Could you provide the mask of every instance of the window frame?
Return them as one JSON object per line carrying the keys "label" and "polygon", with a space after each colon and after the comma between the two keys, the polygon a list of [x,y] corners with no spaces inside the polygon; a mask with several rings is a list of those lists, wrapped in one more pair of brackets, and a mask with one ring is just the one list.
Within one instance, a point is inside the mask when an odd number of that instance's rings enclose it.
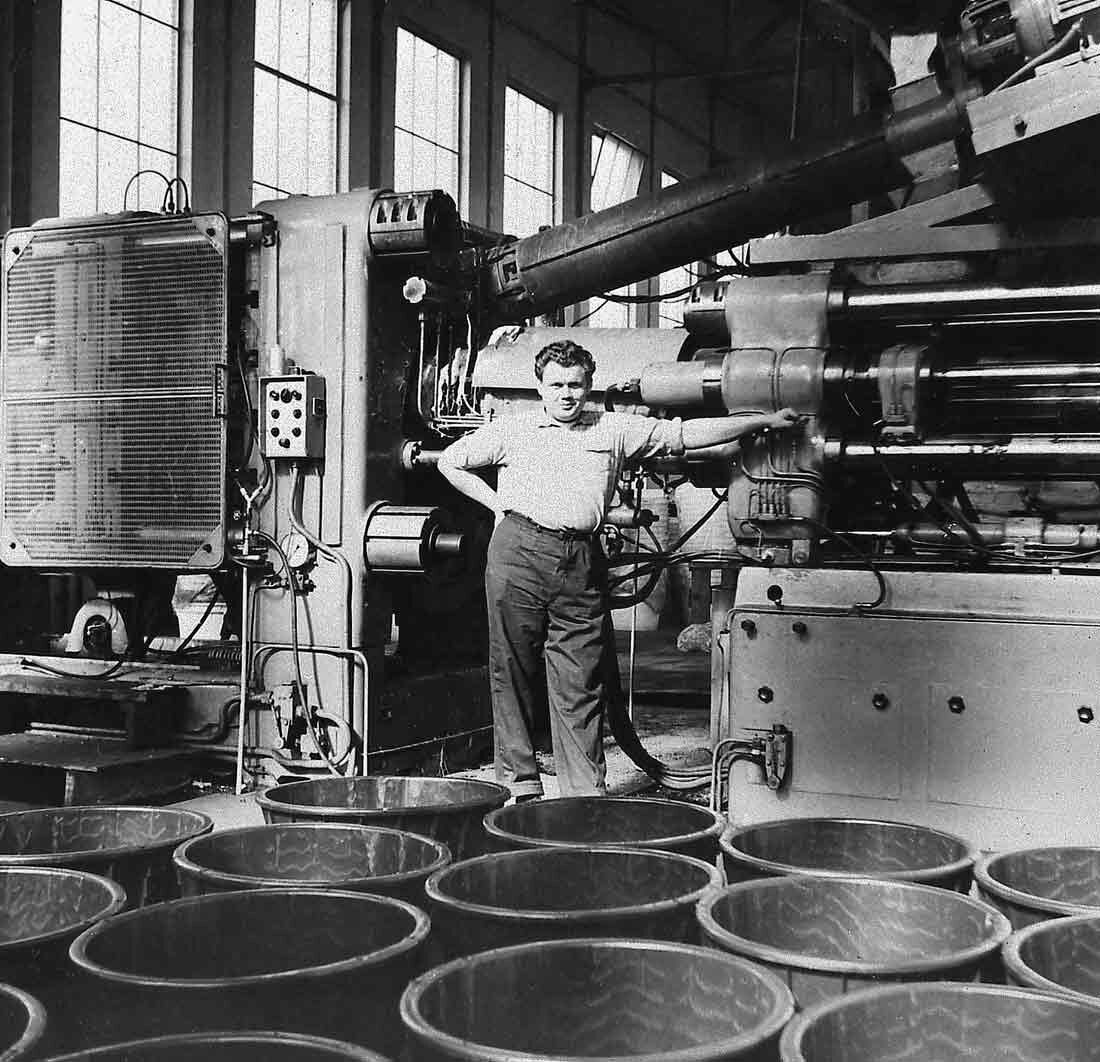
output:
{"label": "window frame", "polygon": [[[395,23],[390,54],[392,65],[392,76],[389,87],[392,103],[389,125],[389,181],[391,189],[395,184],[395,168],[397,132],[401,131],[445,151],[451,150],[397,124],[397,80],[399,73],[397,51],[397,41],[402,30],[456,60],[458,67],[458,98],[456,102],[457,184],[454,197],[460,215],[464,212],[470,199],[469,178],[469,130],[470,120],[469,109],[471,93],[469,55],[462,47],[434,33],[427,27],[413,20],[402,18]],[[398,191],[425,190],[419,189],[394,189]]]}
{"label": "window frame", "polygon": [[[256,110],[255,95],[255,72],[259,71],[326,100],[333,106],[333,154],[332,191],[324,194],[336,194],[347,189],[348,152],[346,130],[350,75],[348,64],[348,22],[351,6],[348,0],[333,0],[334,16],[334,52],[332,58],[334,91],[323,89],[257,59],[254,40],[250,65],[253,75],[253,85],[251,109],[253,136],[253,153],[249,163],[250,175],[250,202],[254,205],[261,201],[311,193],[303,190],[288,190],[256,179],[254,154]],[[271,194],[256,197],[257,186]],[[254,9],[253,22],[257,16]]]}

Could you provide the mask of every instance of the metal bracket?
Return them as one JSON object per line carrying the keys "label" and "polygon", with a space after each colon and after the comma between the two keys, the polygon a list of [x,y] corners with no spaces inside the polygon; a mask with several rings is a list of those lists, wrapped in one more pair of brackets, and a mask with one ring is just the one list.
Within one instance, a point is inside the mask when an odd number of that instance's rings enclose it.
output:
{"label": "metal bracket", "polygon": [[764,781],[769,789],[777,791],[787,783],[791,764],[793,732],[782,724],[774,724],[769,730],[748,730],[760,736],[744,739],[728,738],[716,744],[712,758],[710,807],[715,811],[728,814],[734,764],[740,761],[748,761],[760,767]]}

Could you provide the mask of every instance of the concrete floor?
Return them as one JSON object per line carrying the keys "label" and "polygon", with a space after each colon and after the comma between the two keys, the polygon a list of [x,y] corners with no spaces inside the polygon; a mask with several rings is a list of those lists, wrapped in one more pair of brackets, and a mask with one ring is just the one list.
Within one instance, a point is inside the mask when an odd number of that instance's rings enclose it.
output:
{"label": "concrete floor", "polygon": [[[634,725],[644,746],[656,759],[681,765],[709,762],[709,658],[705,653],[681,654],[675,647],[676,631],[638,631],[634,662]],[[262,824],[263,818],[252,794],[213,793],[174,804],[202,812],[212,817],[216,829]],[[606,742],[608,792],[623,795],[654,791],[656,786],[625,754],[610,737]],[[618,646],[624,688],[627,684],[630,658],[629,634],[619,633]],[[494,780],[491,762],[475,769],[456,772],[460,776]],[[556,776],[544,775],[543,782],[547,798],[559,796]]]}

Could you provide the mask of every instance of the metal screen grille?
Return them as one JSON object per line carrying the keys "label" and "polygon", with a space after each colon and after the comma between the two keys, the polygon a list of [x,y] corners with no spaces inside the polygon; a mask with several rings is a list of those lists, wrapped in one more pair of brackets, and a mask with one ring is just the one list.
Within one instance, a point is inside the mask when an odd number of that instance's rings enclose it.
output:
{"label": "metal screen grille", "polygon": [[175,569],[216,567],[223,561],[225,494],[224,368],[227,340],[227,223],[219,214],[14,230],[4,242],[4,307],[0,353],[0,412],[3,446],[0,456],[0,561],[15,566],[137,566]]}
{"label": "metal screen grille", "polygon": [[1100,6],[1099,0],[1054,0],[1055,15],[1054,22],[1058,24],[1081,15]]}

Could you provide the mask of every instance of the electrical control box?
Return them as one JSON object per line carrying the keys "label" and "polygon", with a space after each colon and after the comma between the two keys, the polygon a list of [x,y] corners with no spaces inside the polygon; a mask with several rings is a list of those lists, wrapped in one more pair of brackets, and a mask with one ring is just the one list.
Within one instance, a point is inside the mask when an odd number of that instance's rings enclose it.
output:
{"label": "electrical control box", "polygon": [[324,376],[300,374],[264,377],[260,378],[260,430],[262,449],[265,456],[275,459],[320,459],[324,457],[325,442],[326,392]]}

